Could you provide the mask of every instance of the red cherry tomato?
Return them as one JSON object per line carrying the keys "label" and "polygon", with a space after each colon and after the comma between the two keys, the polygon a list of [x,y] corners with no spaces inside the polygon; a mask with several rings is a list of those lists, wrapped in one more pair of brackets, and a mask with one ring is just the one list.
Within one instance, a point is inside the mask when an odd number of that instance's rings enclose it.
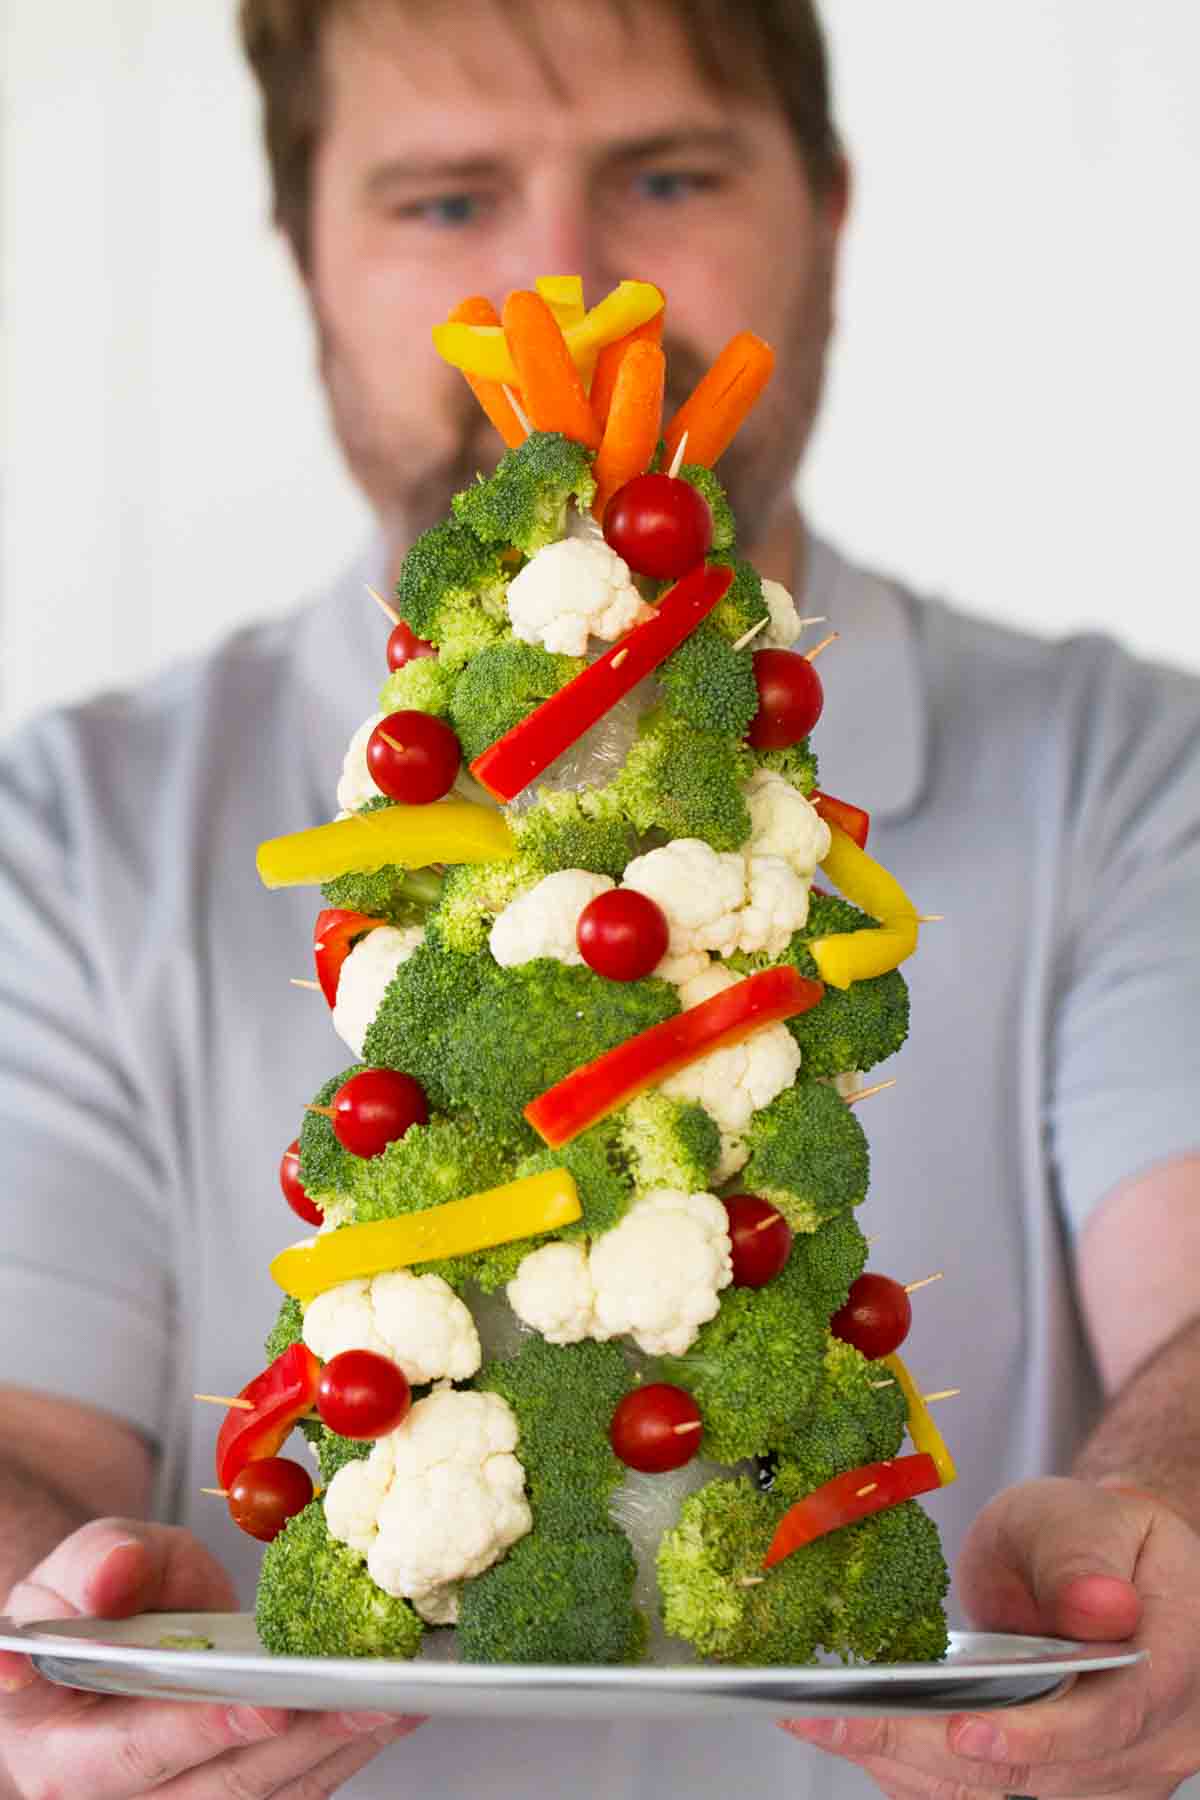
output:
{"label": "red cherry tomato", "polygon": [[389,670],[394,672],[412,660],[433,657],[438,654],[437,647],[428,641],[417,637],[406,622],[402,620],[394,628],[388,638],[386,655]]}
{"label": "red cherry tomato", "polygon": [[902,1284],[881,1274],[864,1273],[852,1284],[845,1306],[829,1321],[832,1334],[851,1344],[870,1360],[875,1360],[896,1351],[907,1336],[911,1326],[912,1310],[910,1298]]}
{"label": "red cherry tomato", "polygon": [[616,1408],[610,1425],[610,1439],[614,1452],[623,1463],[642,1472],[659,1473],[683,1466],[697,1453],[702,1433],[700,1412],[692,1396],[680,1387],[664,1383],[654,1383],[636,1389],[626,1395]]}
{"label": "red cherry tomato", "polygon": [[289,1206],[304,1222],[319,1226],[323,1223],[324,1215],[309,1198],[300,1180],[299,1140],[295,1139],[286,1149],[281,1160],[279,1174],[282,1191]]}
{"label": "red cherry tomato", "polygon": [[391,713],[376,726],[367,742],[366,761],[372,777],[382,792],[395,801],[412,805],[428,804],[444,797],[453,786],[461,764],[461,748],[455,733],[442,720],[428,713],[410,709]]}
{"label": "red cherry tomato", "polygon": [[381,1437],[401,1424],[411,1408],[410,1383],[400,1367],[388,1358],[362,1348],[337,1354],[322,1368],[315,1405],[322,1420],[332,1431],[350,1439],[371,1439]]}
{"label": "red cherry tomato", "polygon": [[636,476],[617,491],[605,510],[603,524],[604,538],[633,572],[659,579],[678,579],[703,562],[712,546],[713,522],[709,504],[691,483],[681,478],[659,473]]}
{"label": "red cherry tomato", "polygon": [[791,1252],[793,1233],[783,1215],[765,1199],[751,1194],[735,1194],[724,1198],[723,1203],[729,1216],[729,1229],[732,1249],[733,1285],[756,1288],[764,1286],[778,1275],[786,1263]]}
{"label": "red cherry tomato", "polygon": [[238,1527],[260,1541],[269,1542],[277,1536],[289,1519],[303,1510],[313,1497],[313,1483],[306,1469],[295,1461],[278,1456],[249,1462],[236,1476],[228,1490],[228,1504],[230,1513]]}
{"label": "red cherry tomato", "polygon": [[575,940],[586,964],[598,974],[615,981],[631,981],[648,976],[667,953],[670,926],[662,909],[653,899],[633,889],[616,888],[597,895],[580,913]]}
{"label": "red cherry tomato", "polygon": [[759,696],[759,708],[746,735],[749,743],[757,749],[781,749],[798,743],[813,730],[823,711],[823,687],[816,669],[803,655],[785,650],[767,649],[753,654],[753,665]]}
{"label": "red cherry tomato", "polygon": [[427,1123],[429,1117],[426,1096],[419,1083],[406,1074],[386,1069],[367,1069],[351,1077],[333,1096],[333,1131],[341,1145],[354,1154],[367,1158],[377,1155],[391,1142],[403,1136],[412,1125]]}

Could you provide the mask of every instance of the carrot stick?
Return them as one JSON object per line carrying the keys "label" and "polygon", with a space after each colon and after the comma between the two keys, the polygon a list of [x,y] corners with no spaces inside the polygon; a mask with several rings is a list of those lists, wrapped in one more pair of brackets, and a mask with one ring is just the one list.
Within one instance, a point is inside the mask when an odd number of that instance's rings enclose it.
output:
{"label": "carrot stick", "polygon": [[591,404],[601,431],[606,425],[618,373],[626,352],[635,342],[646,341],[656,344],[661,343],[665,316],[665,307],[652,317],[600,351],[597,359],[590,392]]}
{"label": "carrot stick", "polygon": [[[509,448],[516,448],[524,442],[527,434],[505,393],[504,384],[465,373],[464,377],[467,381],[485,413]],[[492,303],[485,296],[471,296],[458,304],[448,315],[448,322],[475,325],[500,325],[500,319]]]}
{"label": "carrot stick", "polygon": [[502,319],[506,340],[519,376],[525,405],[534,429],[560,432],[594,450],[599,448],[600,434],[584,386],[559,325],[546,301],[533,290],[518,290],[510,294],[504,304]]}
{"label": "carrot stick", "polygon": [[605,430],[593,469],[598,489],[592,507],[593,516],[600,521],[611,498],[626,482],[645,471],[655,451],[661,429],[665,378],[665,357],[660,345],[640,340],[629,346],[620,366]]}
{"label": "carrot stick", "polygon": [[711,467],[725,450],[757,400],[774,368],[774,353],[770,346],[750,332],[739,333],[730,341],[667,426],[665,435],[668,466],[685,431],[689,434],[686,453],[688,462]]}

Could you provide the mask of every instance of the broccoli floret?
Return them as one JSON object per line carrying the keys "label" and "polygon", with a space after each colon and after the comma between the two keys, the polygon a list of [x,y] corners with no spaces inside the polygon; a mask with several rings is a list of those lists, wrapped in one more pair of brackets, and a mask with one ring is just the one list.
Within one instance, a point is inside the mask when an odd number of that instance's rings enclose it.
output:
{"label": "broccoli floret", "polygon": [[524,1257],[551,1240],[580,1241],[613,1229],[626,1214],[635,1192],[624,1167],[615,1119],[605,1119],[557,1150],[540,1149],[523,1158],[514,1171],[514,1179],[566,1168],[576,1184],[583,1215],[579,1220],[551,1233],[491,1247],[461,1259],[468,1274],[485,1292],[493,1292],[514,1278]]}
{"label": "broccoli floret", "polygon": [[[323,1210],[327,1205],[341,1201],[348,1189],[355,1159],[337,1140],[330,1120],[320,1113],[306,1111],[299,1135],[300,1152],[299,1169],[300,1180],[308,1197]],[[366,1065],[359,1062],[326,1082],[314,1097],[313,1106],[329,1107],[339,1088]]]}
{"label": "broccoli floret", "polygon": [[461,744],[464,761],[469,763],[582,671],[585,666],[583,659],[556,655],[537,645],[510,638],[485,649],[471,659],[455,683],[450,705],[450,718]]}
{"label": "broccoli floret", "polygon": [[464,954],[475,953],[485,948],[492,923],[508,904],[541,879],[543,872],[523,857],[504,860],[452,866],[446,873],[437,905],[427,918],[427,936],[449,950]]}
{"label": "broccoli floret", "polygon": [[847,1209],[822,1223],[814,1232],[797,1235],[793,1245],[793,1257],[800,1257],[805,1265],[807,1287],[814,1310],[818,1315],[828,1319],[845,1304],[851,1286],[866,1266],[868,1251],[867,1241],[853,1212]]}
{"label": "broccoli floret", "polygon": [[353,1158],[348,1191],[353,1201],[355,1222],[364,1223],[391,1218],[451,1202],[498,1185],[512,1178],[512,1160],[470,1115],[460,1114],[451,1117],[435,1116],[427,1123],[414,1125],[372,1159]]}
{"label": "broccoli floret", "polygon": [[716,1316],[701,1327],[694,1343],[682,1357],[661,1357],[662,1379],[683,1386],[693,1394],[704,1422],[700,1453],[726,1464],[772,1451],[807,1410],[820,1381],[828,1333],[826,1318],[816,1314],[807,1291],[805,1263],[793,1253],[781,1272],[763,1288],[735,1287],[725,1289]]}
{"label": "broccoli floret", "polygon": [[711,620],[704,620],[663,664],[658,674],[664,690],[666,713],[696,730],[723,733],[741,740],[758,710],[759,700],[752,656],[746,649],[737,652]]}
{"label": "broccoli floret", "polygon": [[483,546],[473,533],[453,520],[445,520],[420,535],[404,559],[396,592],[398,609],[416,635],[439,646],[441,664],[450,671],[458,669],[471,657],[507,633],[505,573],[499,551]]}
{"label": "broccoli floret", "polygon": [[261,1641],[270,1653],[282,1655],[411,1658],[418,1653],[423,1623],[406,1601],[387,1595],[368,1574],[363,1556],[329,1536],[321,1500],[315,1500],[290,1520],[266,1548],[261,1567],[256,1600],[256,1624]]}
{"label": "broccoli floret", "polygon": [[734,579],[728,592],[709,616],[710,622],[729,643],[737,642],[749,631],[770,618],[770,612],[763,594],[761,577],[753,565],[727,552],[710,555],[709,562],[734,569]]}
{"label": "broccoli floret", "polygon": [[717,554],[732,551],[736,542],[735,520],[723,486],[710,468],[704,465],[684,464],[679,471],[680,478],[686,480],[699,491],[708,504],[713,520],[712,550]]}
{"label": "broccoli floret", "polygon": [[535,805],[523,813],[509,817],[522,862],[547,874],[568,869],[578,869],[619,878],[638,849],[633,829],[609,789],[590,792],[542,790]]}
{"label": "broccoli floret", "polygon": [[819,778],[817,758],[810,745],[809,739],[805,738],[796,744],[782,749],[753,751],[753,756],[756,766],[776,772],[807,797],[818,787]]}
{"label": "broccoli floret", "polygon": [[367,1459],[374,1447],[374,1440],[363,1439],[354,1440],[338,1435],[319,1421],[305,1421],[304,1424],[315,1426],[311,1433],[306,1431],[317,1452],[321,1481],[326,1487],[340,1469],[352,1461]]}
{"label": "broccoli floret", "polygon": [[268,1363],[272,1362],[295,1343],[301,1341],[303,1316],[300,1302],[292,1296],[286,1296],[282,1302],[274,1324],[266,1340],[264,1348]]}
{"label": "broccoli floret", "polygon": [[772,1492],[789,1503],[852,1468],[894,1457],[900,1449],[906,1425],[907,1406],[899,1385],[852,1346],[829,1335],[819,1381],[810,1404],[774,1446],[780,1460]]}
{"label": "broccoli floret", "polygon": [[444,717],[448,714],[456,677],[455,672],[446,666],[439,657],[425,657],[413,658],[391,673],[379,693],[379,711],[385,715],[402,710],[416,710]]}
{"label": "broccoli floret", "polygon": [[812,1231],[831,1216],[864,1200],[869,1182],[869,1153],[866,1137],[854,1113],[832,1087],[822,1082],[801,1080],[755,1114],[746,1133],[752,1152],[743,1177],[745,1190],[764,1197],[777,1207],[795,1231]]}
{"label": "broccoli floret", "polygon": [[440,898],[443,886],[442,878],[429,870],[409,870],[397,865],[387,865],[370,873],[354,872],[335,878],[322,886],[322,895],[327,905],[359,912],[402,926],[421,922]]}
{"label": "broccoli floret", "polygon": [[644,1652],[645,1626],[631,1598],[637,1567],[629,1542],[617,1526],[601,1524],[583,1534],[558,1538],[538,1529],[518,1542],[503,1560],[463,1587],[457,1633],[459,1655],[466,1662],[617,1664],[639,1661]]}
{"label": "broccoli floret", "polygon": [[742,787],[753,771],[753,760],[746,746],[732,737],[696,730],[658,709],[645,720],[618,776],[609,788],[639,832],[660,828],[670,838],[697,836],[719,851],[735,851],[751,836],[751,822]]}
{"label": "broccoli floret", "polygon": [[653,1089],[632,1101],[617,1115],[623,1149],[628,1159],[636,1186],[642,1192],[661,1187],[690,1192],[706,1192],[720,1157],[720,1130],[713,1117],[699,1104],[672,1099]]}
{"label": "broccoli floret", "polygon": [[833,1535],[840,1563],[830,1591],[830,1621],[824,1639],[826,1648],[848,1659],[863,1659],[874,1662],[937,1661],[945,1655],[949,1646],[944,1604],[950,1578],[935,1523],[914,1500],[887,1509]]}
{"label": "broccoli floret", "polygon": [[421,1082],[432,1108],[450,1113],[464,1106],[476,1114],[484,1129],[504,1139],[540,1148],[520,1117],[523,1107],[574,1070],[679,1011],[678,991],[657,978],[621,983],[609,981],[583,966],[566,966],[552,958],[540,958],[514,968],[501,968],[488,958],[445,951],[426,941],[399,970],[386,991],[365,1040],[364,1058],[369,1064],[400,1069]]}
{"label": "broccoli floret", "polygon": [[589,453],[582,445],[557,432],[537,431],[503,457],[494,475],[455,495],[452,502],[455,518],[487,546],[515,547],[531,558],[542,547],[564,536],[568,501],[574,498],[581,512],[588,513],[596,492]]}

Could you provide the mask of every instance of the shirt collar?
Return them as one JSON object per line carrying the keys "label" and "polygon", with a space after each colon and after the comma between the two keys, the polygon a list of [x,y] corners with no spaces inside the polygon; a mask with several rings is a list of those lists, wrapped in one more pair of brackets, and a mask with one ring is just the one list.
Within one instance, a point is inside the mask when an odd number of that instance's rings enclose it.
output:
{"label": "shirt collar", "polygon": [[929,748],[925,685],[913,598],[895,583],[849,563],[827,542],[810,534],[807,539],[806,578],[802,614],[826,619],[825,631],[839,631],[839,640],[824,653],[820,665],[826,705],[813,735],[823,787],[879,817],[900,817],[912,811],[922,797]]}

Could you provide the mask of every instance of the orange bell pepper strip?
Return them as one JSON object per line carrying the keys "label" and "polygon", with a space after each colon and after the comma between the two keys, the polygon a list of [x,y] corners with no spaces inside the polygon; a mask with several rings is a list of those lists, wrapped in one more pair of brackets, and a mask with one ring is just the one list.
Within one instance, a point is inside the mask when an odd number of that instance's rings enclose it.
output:
{"label": "orange bell pepper strip", "polygon": [[738,1043],[759,1029],[809,1010],[823,997],[823,985],[800,976],[791,965],[777,965],[743,979],[734,986],[642,1032],[567,1076],[524,1108],[524,1117],[551,1148],[558,1148],[644,1091],[714,1050]]}
{"label": "orange bell pepper strip", "polygon": [[636,342],[648,342],[661,345],[665,320],[665,307],[652,317],[634,328],[616,341],[603,347],[598,354],[590,390],[590,401],[599,426],[603,430],[606,425],[619,371],[626,352]]}
{"label": "orange bell pepper strip", "polygon": [[[464,370],[464,376],[484,412],[509,448],[516,448],[525,441],[527,434],[506,393],[504,383],[488,380]],[[482,296],[472,296],[459,303],[448,316],[450,322],[474,325],[500,326],[500,319],[491,301]]]}
{"label": "orange bell pepper strip", "polygon": [[631,344],[621,364],[606,425],[593,469],[597,489],[591,510],[596,520],[602,520],[609,501],[623,485],[647,469],[658,443],[661,428],[665,379],[665,356],[660,346],[646,342]]}
{"label": "orange bell pepper strip", "polygon": [[774,366],[774,353],[770,346],[751,332],[741,332],[731,340],[667,426],[664,436],[666,441],[665,468],[670,466],[682,437],[687,433],[686,461],[711,467],[730,443],[769,380]]}
{"label": "orange bell pepper strip", "polygon": [[762,1565],[770,1568],[817,1538],[941,1486],[933,1458],[925,1453],[864,1465],[835,1477],[795,1503],[782,1516]]}
{"label": "orange bell pepper strip", "polygon": [[592,450],[599,449],[600,435],[583,381],[554,313],[541,295],[531,290],[517,290],[506,298],[502,313],[504,334],[515,365],[529,418],[535,430],[560,433]]}

